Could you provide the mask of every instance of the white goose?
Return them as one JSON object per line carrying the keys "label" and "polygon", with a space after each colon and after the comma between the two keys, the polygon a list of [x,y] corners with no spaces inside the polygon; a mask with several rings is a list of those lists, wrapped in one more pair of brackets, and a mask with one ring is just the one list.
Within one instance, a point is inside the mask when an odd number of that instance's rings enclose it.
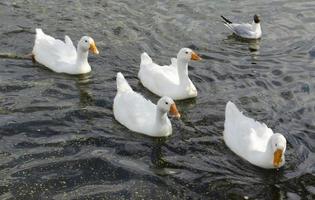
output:
{"label": "white goose", "polygon": [[254,19],[252,23],[253,24],[245,23],[240,24],[234,23],[232,22],[223,16],[221,16],[224,21],[225,26],[229,28],[233,33],[240,37],[247,39],[257,39],[261,38],[262,34],[262,32],[260,22],[260,18],[258,15],[254,15]]}
{"label": "white goose", "polygon": [[252,164],[264,168],[279,168],[285,164],[285,158],[284,154],[286,149],[286,140],[284,136],[279,133],[275,133],[263,123],[260,123],[248,117],[244,116],[232,102],[228,102],[226,106],[225,115],[224,133],[223,134],[226,145],[235,153],[239,156],[248,161]]}
{"label": "white goose", "polygon": [[88,52],[89,50],[96,54],[100,54],[98,50],[93,39],[87,36],[83,36],[78,43],[77,50],[74,46],[69,36],[65,36],[65,42],[62,41],[45,34],[41,29],[36,29],[36,36],[35,43],[33,48],[32,55],[33,61],[37,61],[39,63],[44,65],[53,71],[58,73],[77,74],[82,74],[90,72],[91,68],[88,62]]}
{"label": "white goose", "polygon": [[172,128],[170,120],[168,119],[167,112],[170,112],[170,114],[177,118],[181,117],[177,110],[176,105],[172,99],[168,97],[163,97],[158,101],[157,105],[153,104],[151,101],[147,100],[141,95],[138,93],[134,92],[122,74],[119,72],[116,79],[117,83],[117,93],[114,99],[113,110],[115,119],[130,130],[150,136],[154,137],[158,137],[169,136],[172,132]]}
{"label": "white goose", "polygon": [[177,59],[172,57],[171,61],[171,65],[167,66],[161,66],[154,63],[147,53],[142,53],[141,58],[140,70],[139,71],[138,76],[142,84],[148,89],[159,96],[168,96],[175,100],[179,100],[184,99],[195,97],[197,96],[197,92],[196,88],[190,79],[188,75],[188,62],[191,60],[202,60],[199,56],[189,48],[182,48],[177,55]]}

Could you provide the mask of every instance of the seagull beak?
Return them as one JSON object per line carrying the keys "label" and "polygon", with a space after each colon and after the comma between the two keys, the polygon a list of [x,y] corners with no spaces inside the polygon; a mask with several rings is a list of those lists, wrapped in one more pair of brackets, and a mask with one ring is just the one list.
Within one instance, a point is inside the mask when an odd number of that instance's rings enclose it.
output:
{"label": "seagull beak", "polygon": [[89,50],[93,53],[96,54],[99,54],[99,52],[94,41],[90,44]]}
{"label": "seagull beak", "polygon": [[180,113],[178,111],[175,103],[173,103],[172,105],[171,103],[170,111],[169,111],[172,117],[174,117],[178,119],[180,118]]}
{"label": "seagull beak", "polygon": [[199,57],[195,52],[192,52],[191,56],[191,60],[200,61],[201,59],[200,55]]}
{"label": "seagull beak", "polygon": [[279,168],[279,167],[282,162],[282,157],[281,159],[283,151],[282,149],[277,149],[274,153],[273,163],[274,167]]}

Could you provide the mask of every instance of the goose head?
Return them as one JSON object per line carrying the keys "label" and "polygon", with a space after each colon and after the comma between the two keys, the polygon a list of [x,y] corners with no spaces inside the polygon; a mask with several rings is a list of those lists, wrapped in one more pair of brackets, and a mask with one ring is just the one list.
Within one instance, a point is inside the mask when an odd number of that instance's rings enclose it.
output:
{"label": "goose head", "polygon": [[193,60],[197,61],[201,60],[201,57],[193,51],[191,49],[187,48],[183,48],[178,52],[177,57],[178,60],[183,60],[187,62],[190,62],[188,61]]}
{"label": "goose head", "polygon": [[80,40],[78,44],[78,48],[84,52],[86,52],[90,50],[91,52],[95,54],[99,54],[99,52],[94,41],[91,37],[87,36],[83,36]]}
{"label": "goose head", "polygon": [[254,18],[254,22],[257,24],[258,23],[260,23],[260,19],[259,15],[255,14],[253,18]]}
{"label": "goose head", "polygon": [[285,137],[281,134],[280,133],[276,133],[271,137],[271,141],[273,156],[273,163],[274,167],[278,168],[281,167],[284,162],[284,160],[282,160],[284,154],[286,149],[286,141]]}
{"label": "goose head", "polygon": [[163,97],[158,101],[157,106],[157,107],[161,112],[165,113],[169,112],[171,116],[176,118],[180,118],[180,114],[177,109],[175,102],[169,97]]}

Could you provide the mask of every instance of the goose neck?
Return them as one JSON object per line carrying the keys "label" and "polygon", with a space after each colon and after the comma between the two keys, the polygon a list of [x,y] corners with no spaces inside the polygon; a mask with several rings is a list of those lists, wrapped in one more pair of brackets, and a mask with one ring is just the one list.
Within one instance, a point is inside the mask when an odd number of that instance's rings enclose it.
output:
{"label": "goose neck", "polygon": [[77,50],[77,63],[79,64],[83,64],[88,63],[88,51],[84,51],[79,48]]}
{"label": "goose neck", "polygon": [[178,59],[177,64],[177,68],[178,74],[180,81],[183,81],[187,79],[188,75],[188,61],[182,59]]}
{"label": "goose neck", "polygon": [[156,112],[156,124],[158,125],[162,125],[166,123],[167,119],[167,113],[161,110],[157,107]]}

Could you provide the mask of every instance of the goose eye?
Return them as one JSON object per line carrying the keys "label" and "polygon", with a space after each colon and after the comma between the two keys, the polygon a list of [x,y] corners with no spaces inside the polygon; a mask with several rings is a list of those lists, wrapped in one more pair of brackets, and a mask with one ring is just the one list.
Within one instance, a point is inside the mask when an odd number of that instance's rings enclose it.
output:
{"label": "goose eye", "polygon": [[275,144],[276,147],[279,145]]}
{"label": "goose eye", "polygon": [[168,105],[168,102],[165,102],[166,105]]}
{"label": "goose eye", "polygon": [[187,50],[185,53],[188,54]]}
{"label": "goose eye", "polygon": [[85,40],[86,43],[89,41]]}

